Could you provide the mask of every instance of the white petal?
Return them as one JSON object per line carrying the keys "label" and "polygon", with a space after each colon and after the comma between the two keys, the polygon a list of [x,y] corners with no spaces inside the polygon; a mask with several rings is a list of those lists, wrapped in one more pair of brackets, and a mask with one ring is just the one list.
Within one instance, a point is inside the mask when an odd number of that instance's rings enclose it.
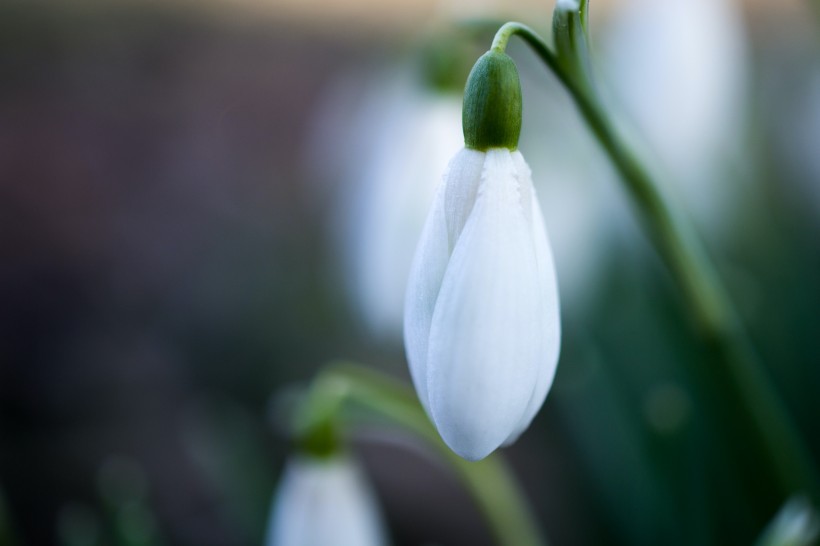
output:
{"label": "white petal", "polygon": [[330,544],[338,546],[382,546],[386,544],[385,533],[378,507],[366,481],[356,465],[346,457],[335,457],[328,459],[317,459],[304,457],[291,460],[286,468],[275,499],[266,542],[266,546],[324,546]]}
{"label": "white petal", "polygon": [[[545,352],[542,364],[538,370],[538,378],[528,407],[517,428],[503,444],[508,445],[515,441],[527,428],[543,404],[554,378],[560,350],[560,309],[557,283],[553,259],[539,202],[533,188],[532,209],[532,235],[539,276],[537,297],[540,302],[543,315],[546,319],[543,324],[544,329],[541,334],[545,341]],[[532,187],[531,172],[520,152],[513,152],[513,157],[521,186]]]}
{"label": "white petal", "polygon": [[[472,207],[472,199],[478,186],[484,161],[484,153],[473,150],[463,149],[451,161],[424,226],[409,275],[405,303],[404,332],[405,346],[411,374],[421,402],[430,415],[427,387],[427,365],[428,343],[433,312],[450,255],[451,246],[448,225],[462,225]],[[461,231],[460,226],[454,236]]]}
{"label": "white petal", "polygon": [[477,200],[451,256],[433,314],[427,360],[428,392],[431,415],[443,439],[456,453],[469,460],[480,460],[502,444],[519,425],[527,412],[546,353],[544,332],[547,328],[542,299],[538,297],[539,269],[534,250],[532,226],[532,201],[531,188],[519,184],[509,150],[494,149],[487,152]]}
{"label": "white petal", "polygon": [[452,251],[474,206],[479,188],[486,157],[485,153],[465,148],[460,151],[453,159],[444,178],[444,209],[447,226],[450,254]]}

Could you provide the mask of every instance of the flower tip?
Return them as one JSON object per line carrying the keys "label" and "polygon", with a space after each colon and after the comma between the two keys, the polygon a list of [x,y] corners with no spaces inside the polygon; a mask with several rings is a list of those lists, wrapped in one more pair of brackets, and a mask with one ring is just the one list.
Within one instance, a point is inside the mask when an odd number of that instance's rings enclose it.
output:
{"label": "flower tip", "polygon": [[452,451],[462,458],[470,462],[477,462],[487,457],[501,445],[497,443],[488,443],[480,440],[463,438],[459,438],[454,441],[447,435],[443,429],[439,429],[445,443]]}
{"label": "flower tip", "polygon": [[483,451],[476,451],[478,452],[469,451],[461,452],[454,450],[453,451],[462,458],[469,462],[477,462],[482,460],[489,456],[496,449],[493,449],[487,452]]}
{"label": "flower tip", "polygon": [[431,416],[438,431],[443,441],[451,450],[464,459],[471,462],[482,460],[500,447],[509,434],[505,423],[493,422],[492,418],[481,408],[450,396],[448,400],[432,400]]}

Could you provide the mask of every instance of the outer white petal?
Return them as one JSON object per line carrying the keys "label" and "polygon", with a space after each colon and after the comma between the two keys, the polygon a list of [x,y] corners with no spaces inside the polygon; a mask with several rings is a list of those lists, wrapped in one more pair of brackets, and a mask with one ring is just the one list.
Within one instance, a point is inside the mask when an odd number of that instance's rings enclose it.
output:
{"label": "outer white petal", "polygon": [[317,459],[304,457],[291,460],[286,468],[275,499],[266,541],[267,546],[383,546],[387,541],[379,510],[367,483],[356,465],[349,458],[337,457],[326,459]]}
{"label": "outer white petal", "polygon": [[485,166],[486,153],[464,148],[452,159],[444,178],[444,210],[447,227],[449,246],[449,252],[452,252],[463,229],[474,207]]}
{"label": "outer white petal", "polygon": [[[404,334],[406,351],[412,377],[421,402],[430,415],[430,409],[427,388],[427,365],[428,343],[433,313],[452,247],[448,225],[463,225],[472,207],[475,194],[480,180],[485,154],[474,150],[463,149],[451,160],[426,221],[418,244],[409,275],[405,301]],[[452,234],[457,237],[460,228]]]}
{"label": "outer white petal", "polygon": [[[546,319],[543,325],[545,329],[541,333],[545,341],[545,351],[543,363],[538,369],[538,376],[533,394],[518,426],[506,440],[505,445],[511,444],[525,431],[543,404],[554,378],[560,351],[560,314],[559,295],[553,258],[540,205],[533,187],[532,210],[532,236],[539,277],[537,294],[532,295],[540,300],[541,312]],[[525,187],[532,187],[531,172],[521,153],[516,151],[512,154],[520,184]]]}
{"label": "outer white petal", "polygon": [[459,455],[469,460],[481,459],[500,446],[521,423],[529,408],[541,367],[545,366],[547,320],[539,293],[539,266],[535,255],[532,227],[532,188],[519,185],[512,156],[508,150],[493,149],[487,152],[478,195],[473,209],[452,253],[435,306],[430,332],[427,366],[429,406],[431,415],[444,441]]}

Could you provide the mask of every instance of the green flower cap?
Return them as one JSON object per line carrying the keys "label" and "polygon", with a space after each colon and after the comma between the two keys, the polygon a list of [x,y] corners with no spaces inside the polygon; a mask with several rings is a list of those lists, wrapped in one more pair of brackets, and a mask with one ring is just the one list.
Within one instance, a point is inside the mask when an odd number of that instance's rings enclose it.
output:
{"label": "green flower cap", "polygon": [[490,50],[479,58],[469,75],[465,89],[462,120],[465,146],[472,149],[483,151],[493,148],[517,149],[522,120],[522,95],[518,72],[514,61],[505,53],[495,50]]}

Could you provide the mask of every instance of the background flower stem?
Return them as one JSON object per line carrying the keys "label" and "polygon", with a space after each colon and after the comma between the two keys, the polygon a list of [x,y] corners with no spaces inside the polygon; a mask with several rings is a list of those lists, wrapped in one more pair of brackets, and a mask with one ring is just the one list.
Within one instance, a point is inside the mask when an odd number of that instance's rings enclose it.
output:
{"label": "background flower stem", "polygon": [[345,362],[339,362],[330,365],[316,377],[297,419],[296,430],[297,437],[309,437],[314,430],[326,430],[326,419],[349,424],[361,424],[362,414],[344,411],[348,405],[363,407],[379,417],[402,427],[422,439],[437,451],[454,469],[478,506],[498,544],[522,546],[546,546],[547,542],[536,523],[531,510],[511,471],[499,454],[493,454],[478,462],[469,462],[456,455],[441,439],[422,408],[414,392],[402,383],[383,374],[362,366]]}
{"label": "background flower stem", "polygon": [[701,336],[714,359],[692,360],[697,375],[705,380],[714,391],[744,408],[749,421],[748,434],[753,444],[742,446],[742,452],[751,449],[764,453],[770,462],[772,477],[784,496],[804,491],[816,502],[820,501],[820,478],[810,453],[755,352],[716,272],[691,225],[676,207],[674,202],[664,196],[645,164],[620,135],[603,105],[592,79],[586,41],[586,2],[582,2],[580,11],[556,12],[553,24],[557,53],[552,51],[543,38],[527,26],[513,22],[503,25],[496,35],[493,47],[503,49],[511,35],[518,35],[528,44],[567,89],[581,114],[616,168],[649,237],[683,293],[686,305]]}

